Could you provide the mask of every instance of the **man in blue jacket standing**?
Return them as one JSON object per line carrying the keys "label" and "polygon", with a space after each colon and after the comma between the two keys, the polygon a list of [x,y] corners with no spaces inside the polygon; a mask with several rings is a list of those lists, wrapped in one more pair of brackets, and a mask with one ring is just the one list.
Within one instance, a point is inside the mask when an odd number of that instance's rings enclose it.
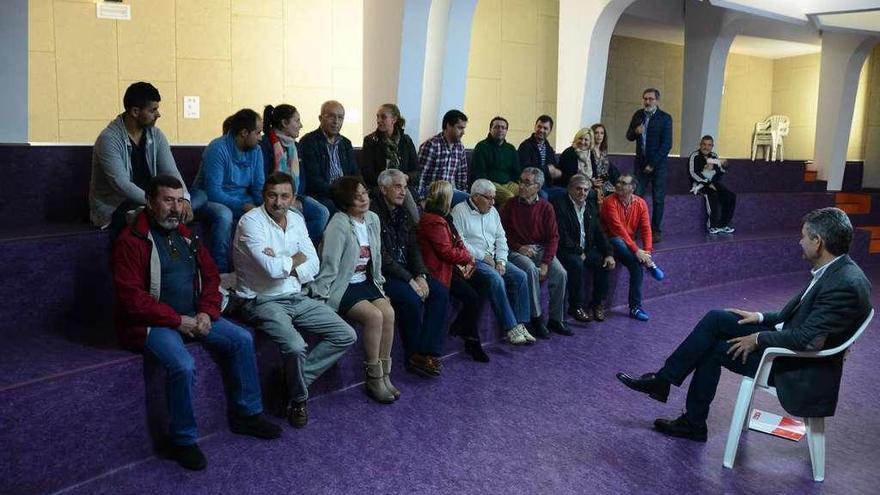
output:
{"label": "man in blue jacket standing", "polygon": [[263,157],[259,144],[262,133],[262,118],[252,109],[241,109],[229,118],[230,127],[226,134],[211,141],[203,153],[201,166],[193,185],[194,202],[201,203],[198,196],[205,195],[207,199],[205,205],[196,211],[196,215],[210,224],[208,248],[221,274],[230,272],[229,253],[233,227],[244,213],[262,204],[262,191],[265,180]]}
{"label": "man in blue jacket standing", "polygon": [[636,142],[634,173],[637,183],[636,194],[643,197],[649,183],[652,185],[652,217],[651,224],[654,244],[662,241],[661,226],[664,210],[667,174],[667,157],[672,145],[673,122],[671,116],[658,108],[660,93],[656,88],[649,88],[643,91],[643,109],[636,111],[631,120],[626,134],[627,140]]}

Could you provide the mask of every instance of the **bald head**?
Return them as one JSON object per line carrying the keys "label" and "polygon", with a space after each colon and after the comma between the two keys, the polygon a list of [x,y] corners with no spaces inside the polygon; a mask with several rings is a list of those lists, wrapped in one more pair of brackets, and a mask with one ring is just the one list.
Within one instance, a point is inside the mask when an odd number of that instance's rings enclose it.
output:
{"label": "bald head", "polygon": [[338,101],[332,100],[322,103],[319,119],[321,129],[329,138],[335,138],[340,132],[343,124],[345,113],[344,107]]}

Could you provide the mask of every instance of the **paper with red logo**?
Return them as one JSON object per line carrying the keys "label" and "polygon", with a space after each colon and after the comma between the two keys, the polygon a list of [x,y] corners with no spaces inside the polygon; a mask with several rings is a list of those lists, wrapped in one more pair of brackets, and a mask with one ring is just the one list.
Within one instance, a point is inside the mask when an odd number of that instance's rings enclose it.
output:
{"label": "paper with red logo", "polygon": [[798,441],[805,436],[806,432],[804,422],[787,416],[781,416],[757,409],[753,409],[750,416],[749,425],[749,429],[758,431],[794,441]]}

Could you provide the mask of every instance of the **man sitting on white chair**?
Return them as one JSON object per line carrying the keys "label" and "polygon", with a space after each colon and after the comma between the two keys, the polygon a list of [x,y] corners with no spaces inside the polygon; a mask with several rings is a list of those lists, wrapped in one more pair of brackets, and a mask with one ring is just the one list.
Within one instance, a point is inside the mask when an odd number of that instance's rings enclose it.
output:
{"label": "man sitting on white chair", "polygon": [[[800,242],[804,257],[812,266],[810,284],[778,312],[762,313],[733,309],[709,311],[657,372],[644,374],[638,377],[619,372],[616,377],[630,388],[665,403],[672,383],[679,387],[688,375],[694,373],[687,393],[685,413],[673,420],[657,419],[653,428],[666,435],[704,442],[707,437],[706,419],[719,381],[722,366],[741,375],[754,376],[765,348],[780,347],[798,351],[817,351],[838,346],[851,337],[871,310],[870,301],[871,284],[856,263],[847,255],[853,236],[853,228],[847,215],[840,209],[829,207],[812,211],[804,217]],[[806,360],[777,359],[771,374],[782,406],[791,415],[801,417],[824,417],[833,415],[836,407],[843,362],[841,355],[826,359]],[[773,327],[780,323],[782,327],[778,331]]]}

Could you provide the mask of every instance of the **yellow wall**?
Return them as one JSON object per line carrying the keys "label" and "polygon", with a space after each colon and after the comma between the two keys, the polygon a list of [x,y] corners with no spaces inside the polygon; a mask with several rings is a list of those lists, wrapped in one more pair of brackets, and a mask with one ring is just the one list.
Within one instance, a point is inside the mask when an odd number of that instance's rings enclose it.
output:
{"label": "yellow wall", "polygon": [[[347,119],[343,132],[358,143],[362,134],[362,92],[363,0],[176,0],[126,0],[132,7],[132,21],[97,20],[94,0],[29,0],[29,141],[91,143],[111,119],[122,110],[122,95],[129,84],[142,79],[155,84],[162,96],[158,126],[176,143],[204,143],[219,135],[222,119],[241,107],[250,107],[261,113],[265,104],[291,103],[299,108],[306,131],[316,128],[320,103],[329,98],[339,99],[346,107]],[[182,119],[182,96],[200,96],[201,119]]]}
{"label": "yellow wall", "polygon": [[868,187],[880,187],[880,44],[874,48],[868,64],[863,68],[863,72],[868,72],[868,82],[865,97],[866,107],[864,123],[864,158],[865,162],[864,185]]}
{"label": "yellow wall", "polygon": [[[773,88],[773,59],[735,54],[728,54],[725,70],[722,103],[716,139],[716,152],[725,157],[749,157],[751,152],[751,140],[755,122],[764,120],[772,104]],[[687,149],[692,151],[697,149],[699,143],[688,143]]]}
{"label": "yellow wall", "polygon": [[770,114],[787,115],[791,120],[790,134],[784,139],[785,158],[808,160],[813,159],[813,146],[815,135],[818,94],[819,68],[820,53],[784,58],[774,60],[773,89],[773,96]]}
{"label": "yellow wall", "polygon": [[[602,121],[608,130],[609,140],[609,151],[613,153],[634,153],[634,145],[626,140],[625,135],[630,120],[634,112],[642,107],[642,91],[646,88],[653,87],[658,89],[661,93],[660,107],[673,117],[673,144],[670,154],[679,154],[679,148],[682,94],[683,46],[620,36],[613,36],[610,43],[609,58],[602,112]],[[573,136],[559,138],[561,142],[570,143]]]}
{"label": "yellow wall", "polygon": [[[463,142],[470,148],[487,135],[489,120],[498,114],[504,117],[511,123],[507,140],[516,146],[531,134],[537,116],[545,113],[555,117],[556,109],[557,58],[558,48],[558,0],[480,0],[477,4],[473,22],[464,110],[469,119],[468,128]],[[551,142],[565,143],[570,139],[557,137],[555,133],[550,136]]]}

